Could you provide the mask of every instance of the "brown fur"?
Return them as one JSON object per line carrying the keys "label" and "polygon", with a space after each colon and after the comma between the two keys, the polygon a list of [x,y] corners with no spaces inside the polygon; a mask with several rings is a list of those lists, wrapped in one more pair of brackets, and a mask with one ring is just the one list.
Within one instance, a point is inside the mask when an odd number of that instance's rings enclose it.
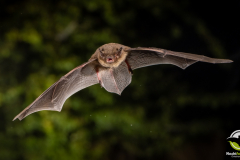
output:
{"label": "brown fur", "polygon": [[[91,61],[91,59],[95,59],[97,58],[99,63],[103,66],[105,67],[112,68],[114,67],[115,68],[119,66],[123,61],[125,61],[126,58],[128,54],[128,52],[123,51],[125,50],[131,48],[120,44],[114,43],[108,43],[110,44],[106,44],[98,48],[95,52],[90,59]],[[114,60],[116,61],[112,63],[108,63],[100,57],[100,53],[99,49],[104,49],[104,54],[106,55],[110,55],[114,54],[114,51],[118,48],[119,50],[122,46],[121,56],[118,58]]]}

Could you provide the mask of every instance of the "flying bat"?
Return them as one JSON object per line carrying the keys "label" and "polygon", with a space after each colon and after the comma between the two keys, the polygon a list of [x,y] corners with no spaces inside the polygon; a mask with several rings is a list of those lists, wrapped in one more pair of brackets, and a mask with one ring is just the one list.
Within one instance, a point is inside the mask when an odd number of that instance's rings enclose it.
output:
{"label": "flying bat", "polygon": [[229,141],[237,143],[239,146],[240,144],[240,140],[238,136],[238,138],[234,137],[228,137],[227,139],[228,143]]}
{"label": "flying bat", "polygon": [[133,48],[119,44],[115,43],[108,43],[110,44],[105,44],[98,48],[95,52],[87,62],[75,68],[68,73],[62,77],[45,91],[33,102],[14,118],[13,120],[17,119],[21,120],[30,114],[38,111],[45,110],[61,111],[64,103],[70,96],[79,91],[85,88],[93,85],[99,83],[101,87],[105,88],[109,92],[115,93],[120,95],[123,90],[131,83],[133,71],[138,68],[154,65],[161,64],[172,64],[184,69],[194,63],[199,61],[203,62],[214,63],[230,63],[233,61],[226,59],[218,59],[206,57],[207,56],[193,54],[180,52],[176,52],[164,49],[156,48],[147,48],[143,47]]}

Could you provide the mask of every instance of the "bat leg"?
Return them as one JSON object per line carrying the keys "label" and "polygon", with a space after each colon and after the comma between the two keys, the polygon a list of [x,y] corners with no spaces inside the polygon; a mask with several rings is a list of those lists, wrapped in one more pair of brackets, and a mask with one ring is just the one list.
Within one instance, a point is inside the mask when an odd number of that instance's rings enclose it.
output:
{"label": "bat leg", "polygon": [[103,81],[99,80],[100,87],[103,88],[102,83],[102,82]]}
{"label": "bat leg", "polygon": [[132,75],[133,75],[133,71],[130,66],[127,60],[127,58],[125,61],[128,67],[129,74],[130,72],[131,74]]}
{"label": "bat leg", "polygon": [[102,83],[99,73],[99,69],[98,68],[94,69],[96,70],[98,80],[101,87],[102,89],[103,85],[102,87]]}

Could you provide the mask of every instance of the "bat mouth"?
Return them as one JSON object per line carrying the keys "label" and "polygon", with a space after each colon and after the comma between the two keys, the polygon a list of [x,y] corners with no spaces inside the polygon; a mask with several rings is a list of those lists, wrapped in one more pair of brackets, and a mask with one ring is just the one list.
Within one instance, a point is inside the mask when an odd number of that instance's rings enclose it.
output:
{"label": "bat mouth", "polygon": [[114,61],[114,59],[112,58],[107,58],[107,63],[113,63]]}

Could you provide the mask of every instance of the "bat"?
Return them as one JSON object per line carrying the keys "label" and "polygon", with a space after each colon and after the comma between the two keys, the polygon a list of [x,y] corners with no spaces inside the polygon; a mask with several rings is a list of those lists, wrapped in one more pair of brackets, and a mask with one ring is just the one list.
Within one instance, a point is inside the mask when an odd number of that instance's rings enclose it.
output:
{"label": "bat", "polygon": [[115,43],[108,43],[110,44],[105,44],[98,48],[95,52],[87,62],[75,68],[62,77],[45,91],[33,102],[14,118],[13,121],[18,118],[20,120],[33,113],[38,111],[45,110],[61,111],[64,103],[70,96],[79,91],[85,88],[99,83],[101,87],[105,88],[109,92],[115,93],[121,95],[122,91],[131,83],[133,71],[138,68],[154,65],[163,64],[170,64],[175,65],[183,69],[198,61],[212,63],[231,63],[233,60],[223,59],[219,59],[211,58],[201,55],[180,52],[176,52],[164,49],[156,48],[147,48],[143,47],[133,48],[119,44]]}
{"label": "bat", "polygon": [[240,140],[238,136],[238,138],[234,137],[228,137],[227,139],[228,143],[229,141],[237,143],[239,146],[240,144]]}

